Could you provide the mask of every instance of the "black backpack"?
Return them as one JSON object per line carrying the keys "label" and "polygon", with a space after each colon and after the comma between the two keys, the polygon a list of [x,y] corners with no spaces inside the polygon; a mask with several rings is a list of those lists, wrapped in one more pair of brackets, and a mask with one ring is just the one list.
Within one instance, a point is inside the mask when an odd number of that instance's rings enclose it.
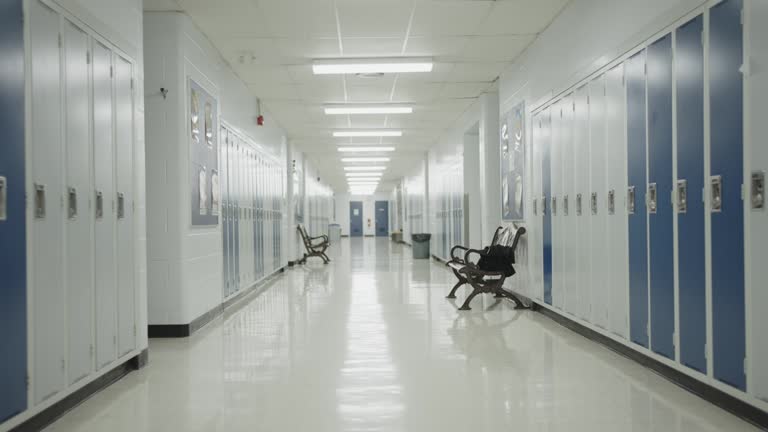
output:
{"label": "black backpack", "polygon": [[479,269],[488,272],[502,272],[506,277],[510,277],[516,273],[516,272],[512,264],[515,262],[514,251],[512,247],[500,245],[493,245],[486,249],[486,255],[482,256],[477,263]]}

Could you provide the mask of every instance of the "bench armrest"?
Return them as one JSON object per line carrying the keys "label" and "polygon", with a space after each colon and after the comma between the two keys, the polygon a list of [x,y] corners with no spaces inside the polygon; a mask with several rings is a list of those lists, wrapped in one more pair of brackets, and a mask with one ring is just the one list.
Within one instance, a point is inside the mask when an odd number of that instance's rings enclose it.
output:
{"label": "bench armrest", "polygon": [[470,257],[472,254],[476,254],[480,256],[481,257],[487,256],[487,249],[482,250],[472,249],[468,249],[464,256],[464,262],[468,264],[471,264]]}
{"label": "bench armrest", "polygon": [[469,248],[463,246],[457,245],[451,249],[450,255],[453,260],[457,260],[461,258],[460,257],[455,255],[455,252],[459,250],[465,251],[465,252],[469,250]]}

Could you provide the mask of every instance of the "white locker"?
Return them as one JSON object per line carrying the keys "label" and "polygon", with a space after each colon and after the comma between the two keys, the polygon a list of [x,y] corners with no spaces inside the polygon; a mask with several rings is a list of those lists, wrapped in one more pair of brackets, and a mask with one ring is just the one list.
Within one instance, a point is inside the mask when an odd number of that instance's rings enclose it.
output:
{"label": "white locker", "polygon": [[113,119],[112,54],[110,50],[98,42],[94,42],[92,52],[92,63],[93,133],[94,178],[95,254],[96,338],[96,365],[98,370],[106,366],[117,358],[117,289],[115,252],[115,194]]}
{"label": "white locker", "polygon": [[575,314],[583,319],[589,319],[588,308],[591,297],[589,292],[591,259],[588,252],[590,241],[588,233],[589,212],[583,210],[588,209],[588,200],[584,199],[589,195],[589,123],[588,88],[584,86],[576,91],[575,98],[574,127],[574,186],[571,201],[572,213],[575,223],[573,227],[573,246],[574,272],[573,277],[576,299]]}
{"label": "white locker", "polygon": [[[764,96],[768,94],[768,74],[762,71],[758,73],[748,74],[745,84],[747,124],[746,136],[747,140],[746,152],[748,168],[746,174],[750,199],[745,200],[748,209],[745,214],[747,219],[747,260],[749,292],[748,302],[749,346],[750,383],[756,397],[764,401],[768,401],[768,319],[765,309],[768,305],[768,290],[765,282],[768,278],[768,268],[765,264],[765,258],[768,247],[768,209],[763,201],[762,207],[752,204],[752,197],[758,193],[765,194],[764,178],[768,170],[768,149],[763,138],[768,135],[768,122],[764,121],[764,114],[768,109],[768,100]],[[768,60],[768,45],[764,42],[768,36],[768,27],[762,24],[768,20],[768,2],[753,1],[747,3],[746,24],[748,57],[752,59],[753,64],[766,64]],[[759,204],[760,200],[755,200],[755,204]],[[758,97],[750,95],[763,95]]]}
{"label": "white locker", "polygon": [[564,102],[560,101],[554,105],[552,116],[551,168],[552,192],[551,207],[552,221],[552,258],[553,262],[552,279],[552,295],[553,305],[560,309],[564,309],[564,294],[563,287],[564,271],[563,230],[564,232],[562,207],[563,189],[562,161],[563,155],[563,113]]}
{"label": "white locker", "polygon": [[574,190],[574,123],[575,101],[574,95],[570,94],[563,101],[563,122],[561,126],[562,133],[563,169],[563,179],[562,183],[563,193],[562,213],[563,217],[563,228],[562,232],[564,256],[563,260],[564,270],[562,281],[565,297],[565,310],[572,315],[576,313],[577,291],[578,282],[575,278],[575,249],[574,240],[576,235],[575,230],[575,214],[573,210]]}
{"label": "white locker", "polygon": [[28,193],[31,207],[31,250],[32,258],[29,262],[30,285],[32,302],[33,378],[33,396],[35,405],[54,395],[65,387],[66,360],[65,356],[66,330],[66,296],[64,280],[63,256],[64,248],[64,203],[62,129],[62,94],[60,60],[60,23],[58,14],[36,0],[30,5],[31,39],[31,68],[33,125],[30,129],[31,147],[28,153],[31,171]]}
{"label": "white locker", "polygon": [[133,68],[131,63],[119,56],[114,56],[115,120],[115,162],[116,184],[117,262],[118,334],[118,355],[123,356],[136,348],[135,297],[134,232],[133,154],[133,92],[132,88]]}
{"label": "white locker", "polygon": [[85,377],[93,370],[94,305],[93,279],[93,222],[90,197],[92,188],[91,164],[89,66],[90,59],[88,35],[70,22],[65,22],[63,36],[65,91],[65,129],[66,181],[65,200],[66,238],[65,269],[67,276],[68,356],[68,384],[73,384]]}
{"label": "white locker", "polygon": [[608,159],[607,172],[608,190],[614,194],[613,214],[608,215],[607,235],[609,242],[607,268],[608,272],[609,306],[609,329],[616,334],[628,338],[629,278],[628,223],[627,198],[627,170],[626,151],[627,147],[626,108],[626,94],[623,65],[620,65],[606,73],[606,152]]}
{"label": "white locker", "polygon": [[589,200],[591,224],[590,237],[592,241],[590,245],[592,259],[591,264],[591,322],[600,327],[607,328],[608,293],[606,288],[607,282],[606,278],[608,254],[607,250],[609,237],[605,234],[607,219],[607,188],[605,175],[607,158],[605,137],[606,133],[605,118],[605,77],[601,76],[589,83],[590,111],[590,196]]}
{"label": "white locker", "polygon": [[541,205],[541,198],[543,194],[541,186],[542,166],[542,145],[544,132],[542,122],[543,114],[539,113],[533,118],[531,123],[532,127],[531,164],[533,168],[530,173],[531,187],[528,202],[528,212],[531,222],[531,229],[528,233],[529,269],[532,294],[534,299],[543,301],[543,269],[541,263],[541,251],[543,247],[542,241],[543,219]]}

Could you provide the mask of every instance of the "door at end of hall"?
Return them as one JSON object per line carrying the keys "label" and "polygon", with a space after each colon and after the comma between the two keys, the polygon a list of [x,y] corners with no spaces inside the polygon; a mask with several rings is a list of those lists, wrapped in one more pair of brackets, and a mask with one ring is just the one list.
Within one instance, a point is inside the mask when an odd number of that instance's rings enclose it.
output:
{"label": "door at end of hall", "polygon": [[389,201],[375,201],[375,213],[376,235],[378,237],[387,237],[389,234]]}
{"label": "door at end of hall", "polygon": [[363,203],[360,201],[350,201],[350,237],[363,237]]}

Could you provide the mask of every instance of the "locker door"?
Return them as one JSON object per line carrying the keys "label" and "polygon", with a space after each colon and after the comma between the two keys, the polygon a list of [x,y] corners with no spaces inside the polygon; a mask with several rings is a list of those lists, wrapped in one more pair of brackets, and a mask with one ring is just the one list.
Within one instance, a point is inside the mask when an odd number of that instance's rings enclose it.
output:
{"label": "locker door", "polygon": [[746,386],[745,361],[744,225],[744,211],[741,197],[743,180],[743,79],[741,69],[743,63],[742,0],[727,0],[710,9],[709,55],[710,115],[710,157],[709,204],[711,215],[712,310],[714,375],[716,379],[743,390]]}
{"label": "locker door", "polygon": [[628,298],[629,294],[628,277],[628,243],[626,199],[627,182],[626,163],[626,89],[624,85],[624,65],[619,65],[608,72],[606,76],[607,112],[607,144],[608,165],[609,215],[608,235],[610,239],[609,258],[609,320],[609,327],[616,335],[628,338]]}
{"label": "locker door", "polygon": [[590,241],[587,231],[588,216],[584,212],[584,196],[588,195],[589,187],[589,155],[588,90],[586,86],[577,90],[575,100],[574,123],[574,152],[573,165],[574,177],[569,206],[574,221],[572,238],[573,244],[573,279],[575,314],[584,319],[588,319],[589,289],[589,274],[587,270],[590,266],[589,254],[582,253],[589,248]]}
{"label": "locker door", "polygon": [[542,192],[541,185],[542,178],[541,151],[541,147],[543,139],[543,113],[541,112],[534,116],[531,123],[532,127],[532,142],[530,147],[531,151],[530,172],[531,186],[531,190],[528,196],[528,220],[532,221],[532,230],[528,232],[529,238],[529,249],[530,253],[529,270],[531,277],[533,296],[536,300],[543,300],[542,270],[540,262],[540,253],[543,246],[541,243],[542,227],[541,211],[540,206]]}
{"label": "locker door", "polygon": [[605,230],[608,219],[606,168],[607,161],[606,128],[605,76],[601,76],[589,83],[590,101],[590,180],[589,212],[591,221],[590,237],[592,239],[591,246],[591,299],[591,321],[596,325],[603,328],[607,328],[608,297],[609,291],[607,277],[609,257],[607,251],[609,245]]}
{"label": "locker door", "polygon": [[234,136],[230,131],[228,134],[228,140],[226,144],[227,152],[227,190],[226,190],[228,214],[228,226],[227,233],[228,241],[227,256],[228,266],[227,270],[228,292],[228,296],[234,292],[234,287],[236,282],[235,269],[235,219],[234,176],[235,171],[234,162]]}
{"label": "locker door", "polygon": [[90,106],[89,81],[89,39],[86,33],[66,21],[63,37],[65,74],[66,186],[66,244],[65,265],[67,275],[68,345],[69,384],[75,383],[89,374],[93,369],[93,324],[94,316],[93,299],[93,259],[92,214],[90,210],[91,180]]}
{"label": "locker door", "polygon": [[563,104],[559,102],[553,106],[552,119],[552,137],[550,149],[551,153],[551,180],[552,184],[550,209],[552,217],[552,260],[553,264],[552,279],[552,297],[553,305],[557,308],[562,309],[564,304],[562,285],[563,271],[562,214],[561,208],[562,198],[562,159],[563,155],[562,144]]}
{"label": "locker door", "polygon": [[24,114],[25,92],[23,21],[21,0],[4,2],[0,8],[0,55],[3,59],[3,66],[0,70],[0,127],[5,133],[5,139],[0,147],[0,245],[0,272],[4,275],[0,293],[0,328],[3,332],[0,350],[3,366],[0,370],[0,396],[0,423],[27,409],[27,331],[26,230],[24,189],[25,177],[25,121]]}
{"label": "locker door", "polygon": [[[704,54],[701,35],[703,31],[703,17],[699,16],[676,30],[676,48],[675,61],[676,65],[677,119],[677,178],[676,182],[678,241],[679,326],[680,363],[703,373],[707,373],[706,350],[706,283],[705,258],[705,212],[702,192],[704,188]],[[680,205],[684,196],[685,206]]]}
{"label": "locker door", "polygon": [[233,181],[231,189],[233,200],[233,217],[234,229],[233,236],[234,240],[233,255],[234,267],[232,292],[239,292],[240,282],[240,259],[241,247],[240,220],[241,216],[240,203],[240,176],[241,172],[240,165],[240,147],[239,138],[234,138],[231,149],[233,151],[231,156],[233,164]]}
{"label": "locker door", "polygon": [[96,365],[99,370],[117,358],[117,306],[118,296],[117,292],[115,244],[115,187],[113,129],[113,111],[111,65],[112,56],[109,49],[94,41],[92,70],[93,124],[94,185],[95,247],[96,345]]}
{"label": "locker door", "polygon": [[563,143],[562,147],[563,159],[563,197],[562,210],[564,223],[562,234],[564,242],[563,247],[564,276],[562,280],[565,298],[564,309],[572,315],[577,315],[578,305],[578,282],[576,278],[576,257],[575,253],[576,227],[576,219],[573,204],[575,195],[574,190],[575,154],[574,150],[576,95],[572,94],[564,98],[563,133]]}
{"label": "locker door", "polygon": [[542,193],[540,206],[543,219],[542,244],[543,297],[546,304],[553,305],[552,293],[553,265],[553,227],[552,214],[550,204],[552,200],[552,159],[551,155],[552,125],[551,109],[548,108],[543,111],[542,126],[541,158],[542,168]]}
{"label": "locker door", "polygon": [[648,273],[647,246],[647,211],[644,197],[647,183],[646,83],[645,72],[645,52],[640,52],[625,62],[625,72],[627,92],[627,158],[628,180],[627,201],[629,232],[630,324],[630,337],[632,341],[644,347],[648,347]]}
{"label": "locker door", "polygon": [[63,198],[62,109],[62,90],[60,74],[60,23],[58,14],[37,1],[31,4],[31,65],[33,125],[30,129],[31,137],[31,183],[29,193],[32,210],[31,242],[32,252],[30,289],[32,297],[34,379],[34,402],[38,403],[54,395],[65,386],[66,356],[66,306],[65,275],[63,265],[63,251],[64,215],[61,203]]}
{"label": "locker door", "polygon": [[673,190],[672,183],[673,168],[672,139],[672,35],[667,35],[647,48],[648,124],[648,138],[649,176],[648,180],[649,200],[650,293],[651,347],[653,351],[666,357],[673,358],[675,353],[673,340],[675,328],[674,290],[673,219],[671,194]]}
{"label": "locker door", "polygon": [[117,237],[118,315],[118,356],[123,356],[136,348],[135,308],[134,224],[133,161],[133,92],[132,87],[133,67],[131,63],[116,55],[114,59],[115,111],[115,154],[117,195],[116,200]]}
{"label": "locker door", "polygon": [[222,297],[226,299],[228,296],[229,283],[228,276],[228,232],[229,220],[227,188],[227,154],[228,132],[226,128],[220,127],[220,134],[219,164],[221,183],[221,200],[220,204],[221,208],[222,234]]}

